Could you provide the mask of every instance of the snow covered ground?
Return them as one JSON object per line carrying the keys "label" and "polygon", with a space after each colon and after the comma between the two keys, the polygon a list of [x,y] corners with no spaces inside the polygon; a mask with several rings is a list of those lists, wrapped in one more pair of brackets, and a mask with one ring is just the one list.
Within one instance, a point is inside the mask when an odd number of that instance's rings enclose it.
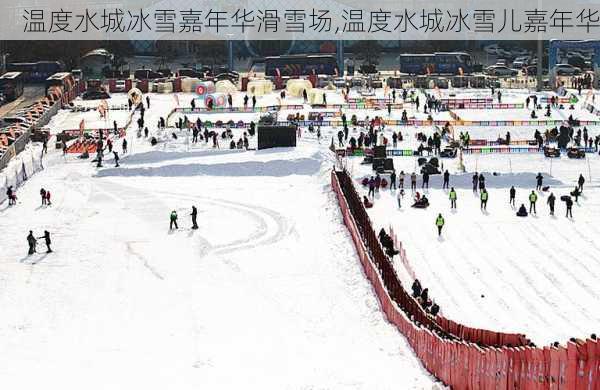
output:
{"label": "snow covered ground", "polygon": [[[434,382],[421,366],[403,337],[385,320],[360,267],[328,182],[333,160],[327,148],[339,129],[323,127],[321,143],[304,130],[297,148],[262,151],[215,150],[205,143],[192,144],[184,133],[170,129],[159,134],[154,125],[177,106],[174,96],[150,94],[152,107],[146,113],[146,125],[161,142],[156,146],[128,131],[129,155],[122,156],[121,168],[113,168],[110,157],[99,171],[89,162],[52,152],[45,162],[46,169],[32,177],[18,191],[20,204],[12,208],[0,203],[0,349],[0,382],[16,389],[47,387],[106,389],[144,388],[391,389],[431,389]],[[485,172],[491,195],[487,213],[482,213],[470,189],[470,175],[450,179],[458,192],[458,212],[450,213],[448,197],[434,177],[428,194],[433,205],[426,211],[395,207],[395,198],[386,190],[377,196],[372,213],[376,226],[394,225],[417,274],[448,317],[469,325],[509,331],[524,331],[539,344],[598,331],[600,315],[594,311],[600,292],[597,282],[600,270],[597,218],[600,212],[597,172],[600,160],[548,160],[539,155],[464,156],[467,170]],[[557,197],[570,190],[580,172],[589,181],[572,220],[564,218],[564,204],[558,201],[556,218],[547,216],[546,194],[540,194],[537,217],[517,220],[508,204],[508,187],[516,185],[518,203],[525,202],[539,170]],[[78,128],[82,118],[97,127],[111,127],[114,119],[121,125],[128,119],[126,111],[111,111],[107,125],[94,113],[60,112],[48,126],[54,132]],[[53,234],[54,253],[26,256],[25,235],[32,228],[39,237],[45,228]],[[510,129],[514,139],[530,139],[534,128],[470,128],[471,138],[495,139]],[[261,115],[252,113],[206,113],[201,120],[254,120]],[[398,147],[416,148],[416,132],[432,133],[433,127],[400,127],[406,138]],[[403,157],[394,159],[397,171],[413,172],[416,159]],[[443,239],[436,238],[433,222],[439,211],[447,218]],[[372,172],[354,157],[348,161],[357,179]],[[529,91],[504,91],[503,102],[522,102]],[[52,190],[53,206],[39,207],[40,187]],[[388,115],[385,110],[347,110],[360,118]],[[198,207],[200,229],[193,232],[189,218],[192,204]],[[258,98],[258,107],[278,104],[278,93]],[[178,210],[180,230],[168,231],[170,211]],[[453,91],[456,98],[485,96],[489,91]],[[115,94],[108,104],[126,104],[127,95]],[[492,116],[501,111],[465,110],[470,114]],[[443,160],[447,168],[455,175],[458,160]],[[179,94],[180,105],[187,107],[193,95]],[[425,119],[427,115],[408,107],[408,116]],[[340,104],[342,97],[330,91],[327,101]],[[234,106],[242,106],[243,94],[234,95]],[[448,120],[449,113],[434,113],[434,119]],[[302,104],[299,98],[286,98],[286,104]],[[316,110],[306,107],[299,111],[305,115]],[[351,135],[358,136],[360,128],[350,128]],[[233,129],[236,141],[243,130]],[[400,119],[398,109],[390,117]],[[408,206],[410,190],[403,201]]]}
{"label": "snow covered ground", "polygon": [[[600,330],[600,312],[596,311],[600,294],[600,246],[597,219],[600,214],[599,187],[600,157],[588,154],[588,160],[571,160],[564,157],[559,160],[545,159],[542,155],[499,155],[465,156],[466,174],[458,174],[457,160],[441,160],[452,175],[449,183],[457,190],[457,211],[451,211],[447,190],[442,190],[441,176],[432,176],[429,190],[424,191],[432,205],[426,210],[411,208],[410,176],[405,177],[406,192],[401,210],[397,207],[396,191],[385,190],[376,195],[374,205],[370,212],[377,229],[392,226],[403,244],[413,270],[441,308],[445,316],[470,326],[510,332],[525,333],[539,345],[557,341],[564,342],[570,337],[585,337]],[[516,210],[509,205],[509,189],[512,184],[517,189],[516,208],[523,203],[529,209],[528,195],[535,189],[537,171],[545,176],[544,185],[550,186],[549,192],[538,192],[537,215],[521,218],[515,216]],[[573,208],[573,219],[565,218],[565,203],[557,199],[555,217],[550,216],[546,200],[551,191],[558,198],[572,191],[581,172],[585,177],[584,194]],[[474,171],[483,172],[489,193],[487,211],[480,210],[479,195],[472,192],[471,178]],[[360,165],[360,158],[351,158],[349,166],[357,180],[357,185],[366,194],[358,179],[371,174],[370,166]],[[404,171],[408,176],[415,170],[415,160],[411,158],[394,158],[396,172]],[[438,239],[434,221],[441,212],[446,222],[442,237]],[[396,265],[406,283],[412,283],[399,260]],[[419,176],[417,190],[423,193]]]}
{"label": "snow covered ground", "polygon": [[[91,163],[53,151],[45,162],[46,169],[32,177],[18,190],[19,202],[15,208],[0,204],[0,305],[2,312],[0,323],[0,382],[8,389],[29,389],[40,387],[71,389],[196,389],[200,388],[323,389],[432,389],[434,382],[415,357],[404,338],[384,318],[355,253],[328,182],[332,161],[329,151],[312,140],[303,141],[298,148],[254,152],[190,150],[183,146],[160,144],[154,152],[146,141],[129,132],[131,155],[122,156],[122,168],[112,168],[111,160],[105,160],[105,168],[97,171]],[[46,228],[52,233],[54,253],[46,254],[43,242],[38,243],[39,253],[28,258],[25,237],[30,229],[39,237]],[[148,123],[154,123],[171,108],[158,105],[146,113]],[[42,186],[52,192],[52,207],[40,206],[39,191]],[[198,207],[200,228],[193,232],[189,215],[192,204]],[[173,209],[179,212],[179,230],[169,231],[169,214]],[[63,114],[67,119],[76,122],[79,114]],[[60,131],[60,116],[50,126]]]}

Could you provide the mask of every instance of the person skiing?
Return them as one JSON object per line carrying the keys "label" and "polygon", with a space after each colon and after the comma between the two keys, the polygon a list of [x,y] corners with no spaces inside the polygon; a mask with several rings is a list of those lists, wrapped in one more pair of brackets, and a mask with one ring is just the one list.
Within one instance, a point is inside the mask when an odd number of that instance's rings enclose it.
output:
{"label": "person skiing", "polygon": [[35,253],[36,251],[36,247],[37,241],[35,237],[34,238],[33,233],[30,229],[29,235],[27,237],[28,247],[29,245],[28,255],[31,255]]}
{"label": "person skiing", "polygon": [[52,251],[50,245],[51,243],[50,234],[47,230],[44,231],[44,235],[38,239],[42,239],[43,238],[45,240],[45,244],[47,248],[47,252],[45,253],[51,253]]}
{"label": "person skiing", "polygon": [[174,229],[173,228],[174,225],[176,230],[177,228],[178,230],[177,219],[177,212],[174,210],[173,210],[170,215],[170,230]]}
{"label": "person skiing", "polygon": [[578,179],[578,184],[579,192],[581,193],[583,190],[583,186],[585,182],[585,179],[581,173]]}
{"label": "person skiing", "polygon": [[510,189],[509,192],[509,202],[514,208],[515,206],[516,189],[512,185]]}
{"label": "person skiing", "polygon": [[198,230],[197,219],[197,208],[194,206],[192,206],[192,213],[190,214],[192,219],[192,225],[193,223],[192,229],[196,230],[197,228]]}
{"label": "person skiing", "polygon": [[396,189],[396,174],[394,169],[390,175],[390,190],[392,189]]}
{"label": "person skiing", "polygon": [[537,214],[536,208],[536,204],[538,197],[536,193],[532,190],[529,196],[530,206],[529,211],[530,215],[533,211],[533,214]]}
{"label": "person skiing", "polygon": [[118,153],[115,149],[115,151],[113,151],[115,163],[115,167],[119,167],[120,166],[119,163],[119,158]]}
{"label": "person skiing", "polygon": [[477,187],[479,179],[479,176],[477,172],[475,172],[472,178],[472,188],[474,193],[478,192],[477,191]]}
{"label": "person skiing", "polygon": [[443,189],[447,189],[449,186],[449,177],[450,175],[448,170],[446,170],[443,175]]}
{"label": "person skiing", "polygon": [[46,205],[46,190],[43,188],[41,188],[40,193],[40,195],[42,199],[42,205]]}
{"label": "person skiing", "polygon": [[442,216],[441,212],[437,217],[435,223],[437,227],[438,231],[438,236],[441,236],[442,230],[443,227],[445,222],[443,217]]}
{"label": "person skiing", "polygon": [[122,144],[122,153],[125,154],[127,153],[127,141],[124,137]]}
{"label": "person skiing", "polygon": [[553,216],[554,216],[554,212],[555,202],[556,199],[552,192],[547,199],[547,204],[549,205],[550,211],[550,215]]}
{"label": "person skiing", "polygon": [[456,205],[457,195],[455,190],[454,187],[452,187],[449,193],[449,198],[451,202],[451,209],[456,209]]}
{"label": "person skiing", "polygon": [[481,200],[480,208],[483,210],[487,210],[488,193],[486,189],[484,188],[483,188],[480,194],[480,202]]}
{"label": "person skiing", "polygon": [[573,200],[569,197],[567,197],[565,201],[566,205],[566,215],[567,219],[570,215],[571,218],[573,218],[572,213]]}
{"label": "person skiing", "polygon": [[537,173],[539,174],[536,177],[536,190],[538,190],[538,191],[542,189],[543,181],[543,177],[541,173]]}

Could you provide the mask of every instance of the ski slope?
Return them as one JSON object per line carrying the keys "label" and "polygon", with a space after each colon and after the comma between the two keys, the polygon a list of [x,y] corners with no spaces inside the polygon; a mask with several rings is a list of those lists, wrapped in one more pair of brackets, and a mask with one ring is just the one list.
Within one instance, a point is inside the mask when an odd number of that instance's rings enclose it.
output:
{"label": "ski slope", "polygon": [[[427,210],[411,209],[413,195],[410,190],[410,176],[405,177],[406,192],[401,210],[397,207],[396,191],[385,190],[376,195],[374,207],[370,210],[376,229],[392,226],[406,250],[410,264],[423,286],[430,288],[430,295],[440,306],[444,316],[469,326],[527,334],[538,346],[557,341],[563,342],[572,337],[586,337],[600,329],[600,314],[596,308],[600,294],[600,249],[598,219],[600,208],[598,181],[600,158],[596,155],[588,155],[590,160],[570,160],[565,156],[556,161],[537,155],[501,155],[465,156],[466,174],[457,174],[457,160],[442,160],[451,173],[450,183],[457,191],[457,211],[451,211],[447,190],[442,190],[442,176],[431,176],[429,190],[421,191],[421,177],[417,178],[418,190],[429,198],[431,206]],[[548,193],[538,192],[537,215],[520,218],[515,216],[516,210],[509,205],[509,187],[514,184],[516,191],[516,209],[523,203],[529,211],[528,195],[535,188],[537,172],[541,172],[550,188]],[[583,195],[573,207],[573,219],[565,218],[566,204],[558,199],[573,190],[580,172],[587,178]],[[472,193],[471,177],[475,170],[484,173],[489,194],[487,211],[480,210],[479,196]],[[359,158],[352,158],[348,165],[357,179],[357,186],[366,194],[358,179],[371,174],[370,166],[361,166]],[[409,157],[393,159],[398,173],[402,170],[408,175],[415,170],[415,160]],[[550,216],[546,200],[551,191],[557,197],[555,217]],[[440,239],[434,224],[438,213],[442,213],[446,223]],[[399,259],[395,264],[406,285],[412,283]]]}
{"label": "ski slope", "polygon": [[[431,389],[435,384],[397,330],[386,321],[357,258],[327,181],[332,164],[328,150],[309,140],[294,148],[255,152],[191,150],[177,143],[150,151],[146,141],[129,134],[131,155],[122,157],[118,170],[106,159],[104,169],[96,170],[92,163],[52,152],[45,162],[46,168],[18,189],[19,203],[15,208],[0,204],[0,305],[2,312],[0,323],[0,383],[11,389],[53,388],[72,389],[199,389],[259,388],[264,389]],[[52,233],[54,254],[46,254],[42,242],[37,245],[41,252],[28,258],[25,237],[32,228],[38,237],[45,228]],[[40,207],[39,188],[52,190],[53,206]],[[200,229],[193,232],[189,218],[192,204],[198,206]],[[179,212],[179,230],[169,231],[168,225],[171,209]],[[145,113],[152,123],[168,109],[158,107]]]}

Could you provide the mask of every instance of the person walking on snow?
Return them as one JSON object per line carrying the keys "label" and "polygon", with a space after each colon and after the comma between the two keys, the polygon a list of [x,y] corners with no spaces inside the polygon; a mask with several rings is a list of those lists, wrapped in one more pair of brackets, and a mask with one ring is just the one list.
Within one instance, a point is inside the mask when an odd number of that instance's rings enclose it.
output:
{"label": "person walking on snow", "polygon": [[443,189],[447,189],[449,186],[449,177],[450,175],[448,170],[446,170],[443,175]]}
{"label": "person walking on snow", "polygon": [[122,153],[125,154],[127,153],[127,141],[124,137],[122,144]]}
{"label": "person walking on snow", "polygon": [[43,187],[40,191],[40,195],[42,199],[42,205],[46,205],[46,191]]}
{"label": "person walking on snow", "polygon": [[119,163],[119,157],[117,151],[113,151],[115,163],[115,167],[119,167],[120,166]]}
{"label": "person walking on snow", "polygon": [[578,184],[579,192],[581,193],[583,190],[583,186],[585,182],[585,180],[582,174],[581,173],[578,179]]}
{"label": "person walking on snow", "polygon": [[537,182],[536,186],[536,190],[538,190],[538,191],[542,189],[543,181],[543,177],[541,173],[538,173],[537,177],[536,175],[536,182]]}
{"label": "person walking on snow", "polygon": [[28,247],[29,245],[28,255],[31,255],[35,253],[36,251],[36,247],[37,241],[35,237],[34,238],[33,233],[30,229],[29,235],[27,237]]}
{"label": "person walking on snow", "polygon": [[390,175],[390,190],[392,189],[396,189],[396,174],[394,169]]}
{"label": "person walking on snow", "polygon": [[372,175],[368,183],[369,189],[368,196],[374,196],[375,190],[375,181]]}
{"label": "person walking on snow", "polygon": [[547,204],[549,205],[550,211],[550,215],[553,216],[554,216],[554,212],[555,202],[556,199],[552,192],[547,200]]}
{"label": "person walking on snow", "polygon": [[177,219],[177,212],[174,210],[173,210],[170,215],[170,230],[174,229],[173,228],[174,225],[176,230],[177,228],[178,230]]}
{"label": "person walking on snow", "polygon": [[417,178],[415,173],[414,171],[411,175],[411,190],[414,191],[416,190],[416,184]]}
{"label": "person walking on snow", "polygon": [[45,240],[45,244],[47,248],[47,252],[45,253],[51,253],[52,251],[50,245],[51,243],[50,234],[47,230],[44,231],[44,235],[38,239],[42,239],[43,238]]}
{"label": "person walking on snow", "polygon": [[567,219],[570,215],[571,218],[573,218],[572,213],[573,200],[569,197],[568,196],[565,202],[566,204],[566,215]]}
{"label": "person walking on snow", "polygon": [[399,191],[397,196],[398,208],[401,208],[401,199],[402,199],[404,195],[404,191],[403,189],[399,189],[401,190]]}
{"label": "person walking on snow", "polygon": [[429,173],[425,172],[422,175],[422,188],[428,188],[429,186]]}
{"label": "person walking on snow", "polygon": [[452,187],[449,194],[449,198],[451,202],[451,209],[456,209],[456,205],[457,195],[455,190],[454,187]]}
{"label": "person walking on snow", "polygon": [[477,172],[475,172],[472,178],[472,188],[474,193],[478,192],[477,191],[477,187],[479,179],[479,176]]}
{"label": "person walking on snow", "polygon": [[513,185],[512,187],[511,185],[510,191],[509,189],[509,193],[510,199],[509,197],[509,202],[514,208],[515,206],[515,204],[516,190]]}
{"label": "person walking on snow", "polygon": [[484,188],[483,188],[480,194],[480,202],[481,200],[480,208],[483,210],[487,210],[487,202],[489,197],[488,194],[487,190]]}
{"label": "person walking on snow", "polygon": [[51,200],[51,192],[48,190],[46,190],[45,199],[46,197],[46,205],[48,206],[52,205]]}
{"label": "person walking on snow", "polygon": [[533,211],[534,214],[537,214],[536,208],[536,204],[538,197],[536,193],[532,190],[529,196],[530,206],[529,211],[530,215]]}
{"label": "person walking on snow", "polygon": [[197,208],[194,206],[192,206],[192,213],[190,214],[192,219],[192,225],[193,223],[192,229],[196,230],[197,228],[198,230],[197,219]]}
{"label": "person walking on snow", "polygon": [[437,217],[435,223],[437,227],[438,231],[438,236],[441,236],[442,230],[443,227],[445,222],[443,217],[442,216],[441,212]]}

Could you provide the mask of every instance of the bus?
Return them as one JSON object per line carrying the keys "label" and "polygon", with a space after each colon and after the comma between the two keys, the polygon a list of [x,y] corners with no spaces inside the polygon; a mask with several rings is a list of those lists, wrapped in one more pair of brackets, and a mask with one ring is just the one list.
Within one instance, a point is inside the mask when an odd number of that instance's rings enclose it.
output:
{"label": "bus", "polygon": [[400,71],[404,73],[420,75],[433,74],[450,74],[455,75],[472,73],[473,67],[472,59],[470,54],[462,52],[439,52],[431,54],[403,54],[399,55]]}
{"label": "bus", "polygon": [[284,56],[267,57],[262,60],[258,60],[252,65],[251,72],[256,73],[264,73],[266,77],[276,77],[278,74],[283,77],[290,77],[307,76],[312,74],[321,75],[329,75],[331,76],[339,74],[339,71],[336,59],[333,55],[288,55]]}
{"label": "bus", "polygon": [[24,81],[27,82],[42,82],[55,73],[62,72],[65,67],[60,61],[42,61],[41,62],[31,63],[10,63],[6,65],[7,71],[12,72],[19,72],[23,73]]}
{"label": "bus", "polygon": [[70,103],[78,94],[76,81],[72,73],[63,72],[61,73],[57,73],[51,76],[47,79],[45,84],[46,90],[46,95],[49,95],[50,93],[57,92],[63,105]]}
{"label": "bus", "polygon": [[23,95],[24,89],[24,75],[20,72],[8,72],[0,77],[0,93],[5,97],[6,101],[12,101],[18,98]]}

